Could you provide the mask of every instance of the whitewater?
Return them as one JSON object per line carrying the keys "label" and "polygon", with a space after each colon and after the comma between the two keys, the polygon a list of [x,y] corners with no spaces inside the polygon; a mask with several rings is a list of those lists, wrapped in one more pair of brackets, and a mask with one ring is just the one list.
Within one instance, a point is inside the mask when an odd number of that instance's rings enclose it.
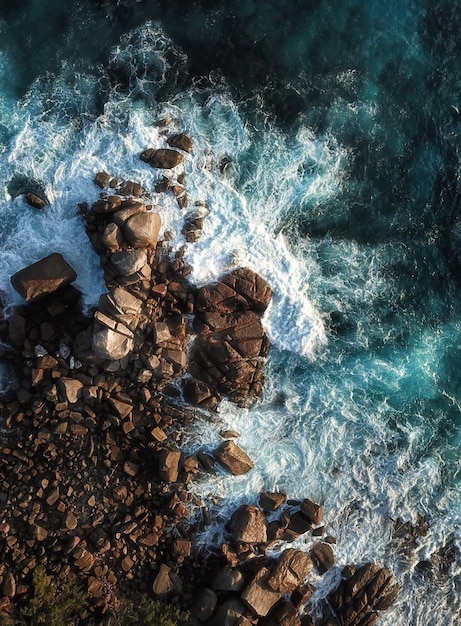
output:
{"label": "whitewater", "polygon": [[[2,149],[0,156],[0,285],[7,315],[21,301],[10,285],[10,275],[51,252],[61,252],[76,271],[86,310],[90,312],[104,289],[102,272],[77,211],[78,202],[95,202],[100,191],[92,181],[97,171],[138,182],[151,191],[159,175],[138,158],[146,147],[164,147],[163,119],[171,130],[185,132],[195,140],[193,153],[186,163],[186,186],[192,202],[205,202],[208,212],[201,241],[187,245],[180,231],[181,212],[174,198],[165,195],[159,207],[163,233],[171,230],[173,250],[186,245],[185,260],[193,266],[192,280],[199,286],[242,264],[260,273],[272,285],[275,296],[262,322],[272,344],[265,372],[266,382],[262,398],[249,408],[239,408],[224,400],[216,414],[201,413],[184,438],[187,451],[212,450],[221,440],[218,432],[225,426],[241,433],[239,443],[256,463],[254,471],[236,478],[221,472],[192,484],[192,490],[213,510],[214,522],[197,540],[199,548],[221,540],[225,522],[238,504],[256,502],[261,490],[284,491],[290,499],[307,497],[324,504],[327,533],[336,537],[336,569],[315,580],[314,606],[328,593],[345,564],[373,561],[394,571],[402,590],[394,606],[379,618],[383,626],[455,625],[461,617],[461,562],[458,557],[446,572],[431,572],[421,564],[446,545],[461,550],[460,402],[458,363],[461,322],[457,281],[448,279],[452,267],[438,249],[437,238],[417,231],[411,242],[401,235],[402,216],[394,215],[379,233],[385,214],[376,215],[376,236],[365,238],[360,227],[338,230],[337,223],[352,220],[350,200],[354,195],[355,148],[343,140],[344,127],[351,121],[376,133],[377,107],[371,96],[357,103],[334,103],[329,110],[330,124],[314,130],[307,117],[286,133],[267,112],[258,94],[239,102],[223,78],[216,76],[164,93],[168,85],[180,85],[189,58],[157,22],[149,21],[122,36],[112,49],[106,67],[126,74],[125,86],[112,85],[101,67],[79,72],[64,62],[57,74],[37,77],[19,100],[6,87],[1,99]],[[430,529],[410,552],[392,533],[398,520],[415,523],[419,514],[426,517]],[[40,213],[28,206],[20,192],[31,185],[43,191],[51,203]],[[345,89],[353,89],[359,79],[351,71],[336,76]],[[11,60],[2,55],[0,79],[5,86],[11,78]],[[3,388],[13,384],[9,370],[2,369]],[[93,104],[101,91],[105,96],[103,106]],[[300,538],[295,545],[306,550],[310,545]]]}

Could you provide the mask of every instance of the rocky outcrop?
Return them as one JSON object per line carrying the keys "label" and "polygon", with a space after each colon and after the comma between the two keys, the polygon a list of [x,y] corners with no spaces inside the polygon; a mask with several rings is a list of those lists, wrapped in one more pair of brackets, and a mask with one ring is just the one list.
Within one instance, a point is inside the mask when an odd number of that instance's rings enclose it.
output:
{"label": "rocky outcrop", "polygon": [[77,276],[74,270],[60,253],[54,253],[28,266],[14,274],[11,278],[11,282],[14,288],[26,302],[31,302],[50,294],[63,287],[73,282]]}
{"label": "rocky outcrop", "polygon": [[199,289],[196,298],[196,318],[193,326],[197,336],[191,351],[189,370],[191,374],[221,395],[225,395],[238,404],[245,404],[247,400],[260,394],[263,386],[263,364],[269,348],[269,342],[261,323],[261,315],[270,301],[272,292],[266,281],[248,268],[241,268],[225,276],[217,283]]}
{"label": "rocky outcrop", "polygon": [[146,149],[141,155],[141,159],[151,165],[152,167],[162,169],[172,169],[183,163],[184,157],[179,151],[163,148],[161,149]]}
{"label": "rocky outcrop", "polygon": [[386,568],[381,568],[374,564],[369,563],[357,568],[350,566],[343,568],[342,579],[337,589],[328,596],[328,601],[340,626],[364,626],[374,623],[378,616],[378,611],[385,610],[391,606],[400,591],[395,578]]}

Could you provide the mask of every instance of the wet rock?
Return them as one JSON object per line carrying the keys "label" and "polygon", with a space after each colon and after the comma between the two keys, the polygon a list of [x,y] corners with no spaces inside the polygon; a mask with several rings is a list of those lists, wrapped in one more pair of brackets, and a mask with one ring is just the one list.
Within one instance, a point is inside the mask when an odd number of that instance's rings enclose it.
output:
{"label": "wet rock", "polygon": [[267,542],[267,521],[265,516],[259,508],[251,505],[241,505],[232,515],[229,526],[232,537],[235,543],[243,543],[258,544]]}
{"label": "wet rock", "polygon": [[34,193],[28,193],[25,197],[26,201],[29,205],[33,207],[41,210],[42,209],[47,205],[47,200],[42,197],[41,197]]}
{"label": "wet rock", "polygon": [[276,563],[271,570],[267,583],[270,588],[283,594],[288,594],[293,592],[307,577],[311,572],[313,568],[313,564],[311,559],[307,553],[293,549],[288,549],[283,552]]}
{"label": "wet rock", "polygon": [[171,169],[181,164],[184,159],[183,155],[177,151],[172,149],[158,149],[156,150],[148,149],[141,154],[141,159],[149,163],[152,167],[162,169]]}
{"label": "wet rock", "polygon": [[189,136],[184,133],[180,133],[175,135],[170,136],[167,140],[168,145],[174,148],[178,148],[186,152],[190,153],[192,152],[193,142]]}
{"label": "wet rock", "polygon": [[11,278],[11,282],[16,291],[28,302],[34,301],[57,290],[69,284],[75,280],[77,276],[74,270],[66,261],[61,254],[54,253],[25,268],[14,274]]}
{"label": "wet rock", "polygon": [[111,176],[106,172],[98,172],[95,177],[94,182],[102,189],[108,185],[111,179]]}
{"label": "wet rock", "polygon": [[252,310],[262,313],[267,307],[272,297],[272,290],[268,283],[259,275],[248,268],[240,268],[222,277],[220,281],[211,285],[204,286],[198,290],[196,302],[197,310],[202,313],[215,311],[226,312]]}
{"label": "wet rock", "polygon": [[259,503],[262,508],[267,511],[274,511],[281,507],[280,506],[286,502],[287,498],[285,494],[278,492],[262,492],[259,499]]}
{"label": "wet rock", "polygon": [[309,521],[310,520],[313,524],[318,525],[322,523],[323,515],[323,507],[319,505],[308,499],[304,499],[301,505],[301,511]]}
{"label": "wet rock", "polygon": [[224,441],[213,454],[217,461],[233,475],[240,475],[248,473],[254,466],[254,464],[248,455],[232,440]]}
{"label": "wet rock", "polygon": [[316,543],[311,549],[309,553],[315,565],[318,572],[322,575],[331,568],[334,564],[334,555],[333,550],[329,544],[323,543]]}

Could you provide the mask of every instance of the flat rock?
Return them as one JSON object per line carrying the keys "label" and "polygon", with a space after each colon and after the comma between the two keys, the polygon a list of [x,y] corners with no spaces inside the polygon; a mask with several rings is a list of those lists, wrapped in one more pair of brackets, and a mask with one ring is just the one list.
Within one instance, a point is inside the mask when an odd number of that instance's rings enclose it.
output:
{"label": "flat rock", "polygon": [[49,294],[64,286],[69,284],[75,280],[77,275],[60,253],[54,253],[29,266],[16,273],[11,277],[11,282],[16,291],[23,297],[26,302],[31,302]]}
{"label": "flat rock", "polygon": [[[183,162],[184,158],[182,154],[175,150],[169,149],[158,149],[152,151],[149,155],[148,161],[152,167],[163,169],[171,169],[177,166]],[[140,156],[144,160],[143,155],[147,155],[147,151]]]}

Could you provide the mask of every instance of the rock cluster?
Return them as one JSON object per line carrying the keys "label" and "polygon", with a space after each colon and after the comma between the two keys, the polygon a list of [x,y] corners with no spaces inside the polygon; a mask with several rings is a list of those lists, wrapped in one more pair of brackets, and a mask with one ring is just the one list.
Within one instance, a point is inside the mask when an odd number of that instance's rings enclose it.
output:
{"label": "rock cluster", "polygon": [[[210,410],[224,397],[243,405],[262,391],[264,360],[270,347],[260,319],[271,300],[272,290],[265,280],[247,267],[237,269],[198,289],[189,280],[191,269],[184,260],[184,248],[175,253],[162,238],[160,213],[151,197],[138,183],[122,180],[100,171],[94,181],[103,190],[97,202],[79,205],[86,229],[101,262],[107,289],[90,318],[82,313],[79,292],[70,285],[76,274],[60,255],[51,255],[13,276],[13,285],[28,303],[0,322],[0,338],[10,347],[2,348],[1,358],[14,366],[20,384],[0,401],[2,432],[0,456],[0,601],[4,608],[29,601],[32,571],[39,565],[48,573],[83,583],[91,599],[88,609],[92,619],[106,615],[123,598],[146,592],[192,609],[191,624],[291,626],[314,623],[305,608],[314,589],[308,578],[313,569],[320,575],[334,567],[333,538],[325,534],[322,507],[311,500],[291,501],[282,493],[262,492],[258,506],[245,504],[234,512],[226,529],[227,539],[212,559],[205,559],[192,550],[193,536],[211,522],[210,511],[190,495],[186,485],[195,477],[213,470],[216,461],[235,476],[252,470],[254,462],[233,440],[239,433],[223,431],[224,442],[211,455],[201,450],[189,456],[181,451],[182,431],[195,417],[195,410],[184,403]],[[340,622],[353,613],[362,616],[357,604],[371,598],[366,614],[375,615],[395,594],[393,582],[375,569],[362,586],[351,581],[361,577],[351,569],[324,609],[342,624],[363,624],[358,621]],[[155,193],[173,193],[182,207],[188,206],[183,166],[193,143],[183,132],[166,138],[167,148],[146,150],[140,158],[163,173]],[[195,211],[186,213],[182,231],[188,243],[195,241],[203,229],[204,208],[200,203]],[[312,543],[308,552],[288,547],[275,557],[269,553],[304,535]]]}
{"label": "rock cluster", "polygon": [[325,611],[327,616],[321,624],[338,624],[342,626],[367,626],[375,623],[378,618],[378,611],[387,610],[392,604],[400,591],[394,575],[385,567],[381,568],[374,563],[368,563],[356,569],[350,565],[345,567],[342,572],[342,579],[338,587],[328,597],[328,602],[333,614],[329,610]]}

